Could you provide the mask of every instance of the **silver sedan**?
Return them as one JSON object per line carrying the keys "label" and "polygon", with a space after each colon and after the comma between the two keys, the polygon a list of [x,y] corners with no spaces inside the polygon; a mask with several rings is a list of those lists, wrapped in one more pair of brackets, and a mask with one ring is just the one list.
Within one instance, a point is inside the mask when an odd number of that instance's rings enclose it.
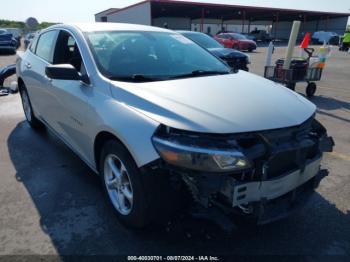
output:
{"label": "silver sedan", "polygon": [[[125,224],[136,227],[143,227],[165,208],[172,206],[172,199],[181,198],[182,187],[191,192],[194,200],[204,208],[214,206],[231,215],[245,219],[255,218],[257,222],[267,221],[264,216],[270,201],[276,201],[291,208],[299,197],[303,196],[301,189],[318,180],[322,152],[332,150],[332,142],[322,125],[314,119],[316,107],[303,97],[273,82],[243,71],[233,72],[220,60],[198,45],[176,32],[154,27],[126,24],[92,23],[93,24],[56,25],[42,31],[34,38],[29,47],[17,60],[18,83],[25,115],[32,128],[46,127],[52,131],[100,176],[107,196],[117,215]],[[282,200],[287,198],[291,200],[286,205]]]}

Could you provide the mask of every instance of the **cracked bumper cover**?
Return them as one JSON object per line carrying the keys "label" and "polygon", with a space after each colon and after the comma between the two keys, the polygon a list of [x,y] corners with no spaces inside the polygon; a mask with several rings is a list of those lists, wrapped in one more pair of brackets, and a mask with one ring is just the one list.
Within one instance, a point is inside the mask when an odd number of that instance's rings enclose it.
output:
{"label": "cracked bumper cover", "polygon": [[257,202],[263,200],[271,200],[279,197],[295,189],[301,185],[305,183],[314,177],[319,173],[320,168],[321,156],[317,159],[309,162],[306,166],[304,170],[297,170],[281,176],[277,178],[265,181],[260,181],[244,183],[234,186],[232,191],[232,206],[235,207],[243,204],[247,204],[251,202]]}

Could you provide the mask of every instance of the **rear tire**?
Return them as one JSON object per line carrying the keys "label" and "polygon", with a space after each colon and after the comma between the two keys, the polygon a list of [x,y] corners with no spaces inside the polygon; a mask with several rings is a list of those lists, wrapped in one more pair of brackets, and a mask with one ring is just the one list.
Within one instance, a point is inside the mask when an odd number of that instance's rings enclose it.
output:
{"label": "rear tire", "polygon": [[240,50],[239,45],[235,44],[235,46],[234,44],[232,48],[236,50]]}
{"label": "rear tire", "polygon": [[[116,140],[109,140],[103,147],[100,159],[100,174],[105,194],[114,211],[118,218],[124,225],[135,228],[144,228],[150,221],[150,212],[147,199],[149,198],[146,193],[145,186],[142,175],[132,157],[126,148],[121,143]],[[151,193],[156,194],[156,192]]]}
{"label": "rear tire", "polygon": [[26,119],[30,126],[34,129],[42,129],[44,126],[42,122],[36,118],[33,111],[32,106],[26,87],[23,84],[19,89],[23,108]]}

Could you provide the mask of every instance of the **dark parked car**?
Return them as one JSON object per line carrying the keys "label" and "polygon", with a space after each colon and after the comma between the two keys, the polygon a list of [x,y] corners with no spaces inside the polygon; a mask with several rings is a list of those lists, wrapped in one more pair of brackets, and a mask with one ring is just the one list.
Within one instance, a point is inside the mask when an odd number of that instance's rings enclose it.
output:
{"label": "dark parked car", "polygon": [[269,33],[264,30],[256,30],[258,29],[254,30],[249,34],[250,36],[255,38],[255,41],[268,42],[272,41],[272,38]]}
{"label": "dark parked car", "polygon": [[251,41],[257,42],[257,38],[254,36],[250,34],[246,33],[242,33],[242,35],[246,37],[248,40],[253,40]]}
{"label": "dark parked car", "polygon": [[16,53],[16,51],[18,44],[16,40],[11,33],[4,29],[0,29],[0,50],[10,51],[12,53]]}
{"label": "dark parked car", "polygon": [[0,89],[3,86],[5,79],[12,75],[16,73],[16,66],[17,65],[13,64],[2,68],[0,68]]}
{"label": "dark parked car", "polygon": [[18,49],[21,45],[21,37],[22,31],[20,29],[16,28],[4,28],[8,33],[12,34],[12,35],[15,39],[17,42],[17,47]]}
{"label": "dark parked car", "polygon": [[215,39],[227,48],[232,48],[238,50],[246,50],[250,52],[251,52],[257,48],[256,42],[252,40],[247,39],[244,35],[236,33],[221,33],[217,35],[216,34]]}
{"label": "dark parked car", "polygon": [[249,71],[248,66],[247,66],[250,62],[249,56],[239,51],[233,49],[225,48],[217,41],[211,37],[203,33],[190,31],[178,31],[183,35],[193,41],[205,48],[210,52],[223,60],[232,68],[236,70],[240,69],[242,70]]}

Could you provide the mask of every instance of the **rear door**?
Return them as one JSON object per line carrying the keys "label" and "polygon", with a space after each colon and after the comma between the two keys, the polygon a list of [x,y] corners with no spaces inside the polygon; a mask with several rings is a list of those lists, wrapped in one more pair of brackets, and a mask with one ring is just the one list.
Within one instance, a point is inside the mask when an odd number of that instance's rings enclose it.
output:
{"label": "rear door", "polygon": [[47,123],[51,124],[50,113],[47,109],[50,108],[52,101],[52,97],[50,93],[51,81],[50,79],[46,77],[45,70],[46,66],[52,63],[53,52],[57,37],[58,31],[56,30],[51,30],[41,34],[38,38],[34,40],[26,54],[22,57],[21,68],[22,75],[30,97],[35,114]]}
{"label": "rear door", "polygon": [[224,36],[223,34],[220,34],[216,36],[215,39],[220,43],[221,43],[223,46],[225,42],[224,39],[225,41]]}
{"label": "rear door", "polygon": [[239,41],[236,35],[235,34],[231,34],[229,35],[230,47],[228,48],[232,48],[239,49]]}
{"label": "rear door", "polygon": [[223,43],[224,47],[227,48],[232,48],[232,40],[231,40],[229,35],[228,34],[224,34],[222,35]]}

